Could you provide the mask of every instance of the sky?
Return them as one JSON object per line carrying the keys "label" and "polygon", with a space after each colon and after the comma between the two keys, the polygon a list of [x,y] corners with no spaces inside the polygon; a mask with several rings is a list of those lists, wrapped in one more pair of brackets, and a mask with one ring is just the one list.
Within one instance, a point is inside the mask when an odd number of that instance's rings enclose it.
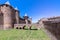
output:
{"label": "sky", "polygon": [[19,16],[20,14],[20,17],[22,17],[26,14],[25,13],[30,17],[32,17],[32,21],[35,23],[36,22],[40,19],[42,18],[46,18],[56,16],[60,16],[60,0],[0,0],[0,4],[4,4],[5,2],[9,1],[11,6],[15,8],[17,7],[20,12]]}

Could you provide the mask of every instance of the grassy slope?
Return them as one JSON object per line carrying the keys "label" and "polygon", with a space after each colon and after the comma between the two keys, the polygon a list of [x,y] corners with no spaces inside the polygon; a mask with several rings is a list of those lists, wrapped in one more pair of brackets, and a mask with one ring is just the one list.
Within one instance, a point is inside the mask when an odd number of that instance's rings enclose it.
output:
{"label": "grassy slope", "polygon": [[45,33],[41,30],[21,30],[14,29],[10,30],[0,30],[0,40],[49,40],[49,39]]}

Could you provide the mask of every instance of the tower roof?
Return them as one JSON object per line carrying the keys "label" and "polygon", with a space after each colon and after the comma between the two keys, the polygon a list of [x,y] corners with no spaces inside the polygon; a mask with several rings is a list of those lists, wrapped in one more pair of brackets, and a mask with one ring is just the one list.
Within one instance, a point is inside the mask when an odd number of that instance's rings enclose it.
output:
{"label": "tower roof", "polygon": [[10,2],[8,1],[4,3],[10,5]]}
{"label": "tower roof", "polygon": [[17,6],[15,9],[18,10]]}
{"label": "tower roof", "polygon": [[32,18],[31,16],[30,18]]}
{"label": "tower roof", "polygon": [[26,12],[25,15],[26,16],[28,16]]}

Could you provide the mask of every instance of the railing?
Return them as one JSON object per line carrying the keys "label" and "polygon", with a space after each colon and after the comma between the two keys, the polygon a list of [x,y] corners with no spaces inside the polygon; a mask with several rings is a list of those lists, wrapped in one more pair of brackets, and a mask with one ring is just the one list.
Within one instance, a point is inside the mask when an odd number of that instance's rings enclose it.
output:
{"label": "railing", "polygon": [[18,28],[16,27],[21,28],[19,27],[23,28],[25,26],[29,27],[28,28],[33,26],[37,28],[40,28],[40,24],[14,24],[14,28]]}

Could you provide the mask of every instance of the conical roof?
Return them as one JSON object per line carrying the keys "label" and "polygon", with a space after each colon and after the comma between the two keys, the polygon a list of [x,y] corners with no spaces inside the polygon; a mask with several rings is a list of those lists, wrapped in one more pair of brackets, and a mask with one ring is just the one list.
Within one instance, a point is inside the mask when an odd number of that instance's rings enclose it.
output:
{"label": "conical roof", "polygon": [[25,13],[25,16],[27,16],[27,13]]}
{"label": "conical roof", "polygon": [[18,10],[17,6],[15,9]]}
{"label": "conical roof", "polygon": [[10,2],[8,1],[4,3],[10,5]]}

